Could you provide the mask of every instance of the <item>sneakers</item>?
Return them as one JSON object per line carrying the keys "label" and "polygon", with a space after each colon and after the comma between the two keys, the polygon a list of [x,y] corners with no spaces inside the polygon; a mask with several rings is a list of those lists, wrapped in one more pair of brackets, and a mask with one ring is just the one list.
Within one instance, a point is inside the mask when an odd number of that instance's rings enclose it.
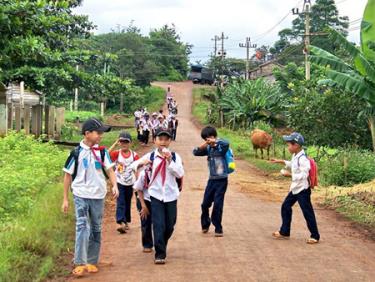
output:
{"label": "sneakers", "polygon": [[287,240],[291,237],[290,236],[286,236],[282,235],[279,231],[275,231],[277,232],[272,233],[272,236],[276,239],[280,239]]}
{"label": "sneakers", "polygon": [[156,259],[155,259],[154,263],[157,265],[163,265],[167,262],[165,261],[167,260],[158,258]]}
{"label": "sneakers", "polygon": [[125,234],[126,232],[126,227],[125,223],[122,223],[117,225],[117,229],[116,230],[121,234]]}

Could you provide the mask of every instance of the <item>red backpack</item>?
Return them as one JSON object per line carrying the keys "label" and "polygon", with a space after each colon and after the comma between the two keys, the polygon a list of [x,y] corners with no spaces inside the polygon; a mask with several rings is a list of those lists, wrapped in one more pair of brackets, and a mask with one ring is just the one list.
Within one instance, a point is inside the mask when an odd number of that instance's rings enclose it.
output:
{"label": "red backpack", "polygon": [[[308,179],[310,186],[311,189],[314,189],[317,185],[318,187],[318,168],[317,164],[314,159],[310,158],[305,155],[301,155],[301,156],[305,156],[309,161],[310,165],[309,175]],[[298,165],[299,163],[299,158],[298,160]]]}

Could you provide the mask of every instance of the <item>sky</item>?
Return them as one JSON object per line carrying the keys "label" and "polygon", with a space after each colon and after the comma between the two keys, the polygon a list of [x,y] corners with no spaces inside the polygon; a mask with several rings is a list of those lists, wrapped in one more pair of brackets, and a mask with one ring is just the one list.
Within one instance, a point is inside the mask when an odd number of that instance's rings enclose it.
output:
{"label": "sky", "polygon": [[[214,50],[214,36],[223,33],[228,39],[224,41],[227,57],[246,58],[246,49],[238,47],[240,43],[244,43],[246,37],[250,37],[252,42],[258,45],[272,45],[278,38],[277,33],[282,29],[291,26],[291,22],[296,16],[289,13],[293,7],[302,9],[303,0],[284,0],[280,1],[270,0],[191,0],[84,0],[83,5],[76,9],[76,13],[88,15],[90,19],[97,27],[96,34],[109,32],[119,26],[127,26],[133,20],[135,26],[140,28],[143,34],[147,34],[152,28],[159,28],[165,24],[175,24],[182,40],[194,46],[190,58],[190,62],[206,61]],[[340,15],[349,17],[350,21],[355,21],[362,17],[367,0],[336,0]],[[352,30],[349,35],[349,39],[354,42],[359,43],[359,30]],[[359,26],[360,22],[356,21],[349,27],[354,29]]]}

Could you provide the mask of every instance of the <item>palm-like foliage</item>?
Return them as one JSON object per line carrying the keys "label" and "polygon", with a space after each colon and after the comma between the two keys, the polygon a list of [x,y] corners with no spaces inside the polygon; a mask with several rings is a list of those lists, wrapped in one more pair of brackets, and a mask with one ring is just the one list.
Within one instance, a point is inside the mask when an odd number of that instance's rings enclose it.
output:
{"label": "palm-like foliage", "polygon": [[237,124],[241,124],[246,127],[254,122],[258,120],[263,120],[272,121],[276,115],[280,113],[282,109],[280,108],[281,100],[280,92],[278,87],[270,84],[260,78],[259,80],[253,81],[248,81],[242,80],[236,81],[227,86],[222,94],[219,104],[225,115],[227,123],[233,124],[234,127]]}
{"label": "palm-like foliage", "polygon": [[358,95],[359,98],[364,99],[368,102],[368,109],[363,109],[367,114],[372,134],[373,145],[375,150],[375,117],[373,113],[375,113],[375,24],[375,0],[369,0],[365,12],[361,28],[361,48],[358,48],[350,42],[336,30],[329,29],[329,36],[332,42],[341,46],[346,52],[348,57],[344,59],[338,57],[320,48],[314,46],[310,46],[312,54],[310,57],[311,61],[322,66],[328,67],[327,76],[334,82],[345,89]]}

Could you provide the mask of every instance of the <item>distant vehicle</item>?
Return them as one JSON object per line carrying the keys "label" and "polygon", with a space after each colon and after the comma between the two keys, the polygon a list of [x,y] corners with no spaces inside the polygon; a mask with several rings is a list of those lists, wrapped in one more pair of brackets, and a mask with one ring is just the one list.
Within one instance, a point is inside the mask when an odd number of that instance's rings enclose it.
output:
{"label": "distant vehicle", "polygon": [[214,76],[213,71],[201,65],[192,65],[189,74],[188,79],[193,81],[193,83],[207,84],[211,84],[210,85],[214,83]]}

